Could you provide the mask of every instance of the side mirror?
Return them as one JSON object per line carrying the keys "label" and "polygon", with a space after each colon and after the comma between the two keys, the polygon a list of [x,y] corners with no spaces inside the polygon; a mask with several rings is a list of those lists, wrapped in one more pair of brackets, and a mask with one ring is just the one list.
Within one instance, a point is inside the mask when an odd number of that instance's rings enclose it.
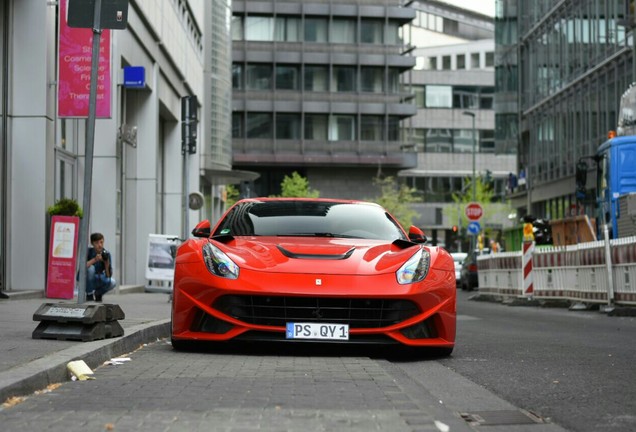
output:
{"label": "side mirror", "polygon": [[409,233],[408,234],[409,238],[412,242],[419,243],[424,243],[428,240],[424,233],[421,229],[415,226],[411,226],[409,229]]}
{"label": "side mirror", "polygon": [[192,231],[192,235],[195,237],[199,237],[206,238],[210,236],[211,232],[211,226],[209,220],[205,220],[200,222],[199,222]]}
{"label": "side mirror", "polygon": [[583,160],[579,160],[576,166],[575,178],[576,180],[576,193],[577,197],[581,198],[585,197],[586,193],[587,173],[588,167],[587,163]]}

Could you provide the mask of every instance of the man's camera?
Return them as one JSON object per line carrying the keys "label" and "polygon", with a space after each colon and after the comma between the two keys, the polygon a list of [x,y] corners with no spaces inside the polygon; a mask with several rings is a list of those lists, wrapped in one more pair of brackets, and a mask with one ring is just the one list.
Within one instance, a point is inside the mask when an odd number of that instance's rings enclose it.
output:
{"label": "man's camera", "polygon": [[110,258],[110,254],[107,250],[103,250],[101,253],[102,260],[109,260]]}

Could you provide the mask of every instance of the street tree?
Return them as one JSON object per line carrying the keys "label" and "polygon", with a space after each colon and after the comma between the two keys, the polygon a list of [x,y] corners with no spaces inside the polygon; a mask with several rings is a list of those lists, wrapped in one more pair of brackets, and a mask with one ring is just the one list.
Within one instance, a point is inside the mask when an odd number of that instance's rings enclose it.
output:
{"label": "street tree", "polygon": [[234,185],[233,184],[229,184],[225,186],[225,208],[227,209],[233,205],[238,201],[240,193],[238,188]]}
{"label": "street tree", "polygon": [[280,197],[285,197],[318,198],[320,194],[317,190],[310,188],[308,179],[300,175],[298,172],[294,171],[290,176],[285,176],[281,184],[281,193]]}
{"label": "street tree", "polygon": [[380,195],[375,201],[382,206],[398,220],[402,226],[408,229],[413,224],[413,220],[419,215],[410,204],[419,201],[415,195],[417,189],[410,188],[405,184],[399,184],[394,177],[388,176],[382,178],[378,177],[374,178],[373,182],[380,190]]}

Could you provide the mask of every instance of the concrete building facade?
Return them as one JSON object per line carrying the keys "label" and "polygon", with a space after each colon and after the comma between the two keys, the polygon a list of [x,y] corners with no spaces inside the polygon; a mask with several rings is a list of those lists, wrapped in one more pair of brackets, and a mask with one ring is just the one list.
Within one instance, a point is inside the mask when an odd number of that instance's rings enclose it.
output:
{"label": "concrete building facade", "polygon": [[[231,12],[231,1],[179,0],[157,2],[153,0],[129,0],[127,30],[111,30],[111,116],[96,120],[89,230],[102,232],[115,261],[115,276],[121,284],[145,284],[148,234],[169,234],[182,237],[202,218],[213,217],[219,200],[214,178],[231,169],[229,131],[229,25]],[[58,63],[57,49],[61,1],[1,0],[0,5],[0,76],[1,124],[0,203],[0,267],[1,291],[37,290],[45,288],[49,225],[47,208],[63,197],[74,198],[82,205],[85,163],[86,118],[59,118],[57,109]],[[198,146],[195,154],[182,155],[181,118],[181,98],[190,95],[198,96]],[[125,66],[142,66],[145,71],[145,87],[132,89],[123,84],[122,71]],[[206,203],[201,210],[188,210],[187,192],[206,191]]]}
{"label": "concrete building facade", "polygon": [[404,120],[415,114],[416,110],[405,82],[405,74],[416,64],[403,37],[404,26],[414,18],[415,12],[400,0],[347,0],[339,2],[318,0],[300,1],[273,0],[247,1],[235,0],[233,4],[232,44],[233,72],[233,166],[237,169],[257,172],[261,177],[249,187],[249,194],[256,196],[279,194],[282,179],[295,171],[307,178],[311,187],[325,197],[373,199],[379,192],[372,182],[378,173],[395,176],[399,170],[416,166],[416,155],[412,145],[405,141],[402,132]]}

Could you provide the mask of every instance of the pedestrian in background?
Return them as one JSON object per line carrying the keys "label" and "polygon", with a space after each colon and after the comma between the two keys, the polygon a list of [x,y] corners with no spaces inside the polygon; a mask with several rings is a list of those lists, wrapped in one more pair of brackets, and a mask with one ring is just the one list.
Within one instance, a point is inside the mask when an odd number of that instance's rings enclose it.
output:
{"label": "pedestrian in background", "polygon": [[86,300],[101,302],[104,294],[115,288],[116,282],[112,275],[112,270],[111,255],[104,247],[104,236],[100,233],[93,233],[90,237],[91,247],[89,247],[87,255],[86,292]]}

